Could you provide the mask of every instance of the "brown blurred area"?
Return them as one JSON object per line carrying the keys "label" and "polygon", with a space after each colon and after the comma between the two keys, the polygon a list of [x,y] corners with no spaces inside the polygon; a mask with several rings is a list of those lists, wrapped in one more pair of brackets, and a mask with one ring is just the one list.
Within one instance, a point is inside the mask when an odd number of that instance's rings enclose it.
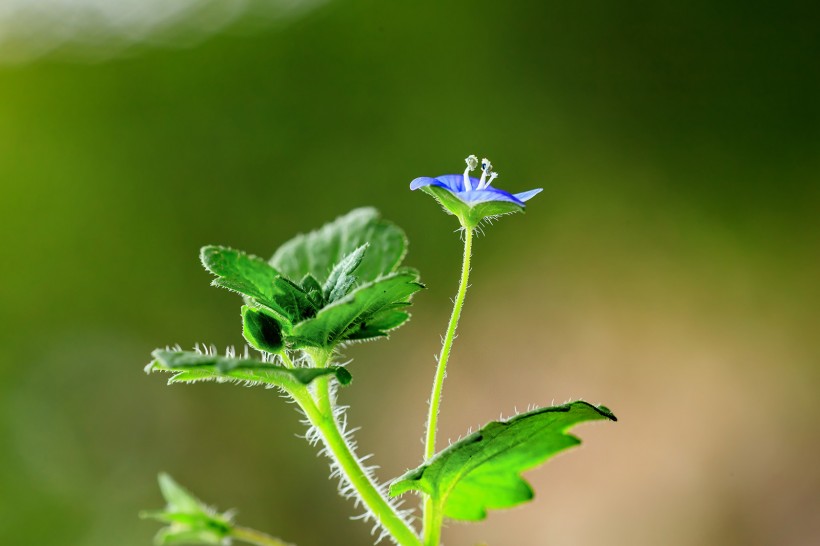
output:
{"label": "brown blurred area", "polygon": [[0,292],[0,544],[149,545],[157,526],[137,519],[138,510],[161,506],[155,475],[164,470],[211,504],[239,510],[238,520],[301,545],[372,543],[368,527],[348,518],[358,512],[336,494],[324,460],[301,440],[297,413],[271,391],[223,385],[165,386],[164,378],[141,373],[153,347],[242,343],[237,297],[212,288],[196,257],[200,245],[226,244],[265,256],[293,234],[314,228],[356,206],[373,205],[405,229],[411,241],[407,263],[419,268],[429,288],[416,298],[413,320],[387,340],[345,349],[355,381],[341,393],[363,453],[373,452],[384,481],[419,463],[427,397],[461,262],[457,225],[426,196],[408,191],[411,178],[460,171],[467,154],[490,157],[501,175],[495,185],[515,191],[544,187],[524,214],[502,219],[476,241],[470,291],[445,384],[440,439],[457,437],[500,415],[579,398],[611,407],[620,421],[577,427],[584,444],[526,475],[536,489],[535,501],[471,525],[450,523],[443,534],[446,545],[540,546],[545,545],[806,546],[820,542],[820,397],[820,290],[820,121],[817,8],[799,3],[762,8],[736,2],[675,4],[413,3],[333,0],[283,20],[252,11],[193,39],[138,41],[105,53],[106,40],[94,40],[95,53],[69,42],[29,58],[0,41],[0,174],[0,241],[5,252]]}

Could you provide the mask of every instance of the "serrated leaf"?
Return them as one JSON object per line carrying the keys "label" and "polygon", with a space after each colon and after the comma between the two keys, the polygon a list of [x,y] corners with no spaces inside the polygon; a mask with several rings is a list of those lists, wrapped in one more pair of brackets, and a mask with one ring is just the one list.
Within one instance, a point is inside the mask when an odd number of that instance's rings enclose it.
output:
{"label": "serrated leaf", "polygon": [[243,322],[243,336],[252,346],[260,350],[271,353],[276,353],[281,351],[284,347],[284,340],[282,326],[278,320],[262,310],[258,310],[247,306],[242,306],[241,311]]}
{"label": "serrated leaf", "polygon": [[390,494],[394,496],[413,490],[430,495],[443,510],[444,516],[454,519],[471,521],[485,519],[487,509],[508,508],[529,500],[533,497],[532,488],[519,474],[542,463],[557,453],[580,443],[578,438],[567,433],[568,429],[580,422],[605,419],[616,420],[615,416],[604,406],[597,407],[581,401],[568,404],[539,409],[518,415],[506,421],[494,421],[438,453],[426,463],[396,479],[390,487]]}
{"label": "serrated leaf", "polygon": [[235,358],[204,354],[190,351],[174,351],[158,349],[151,353],[155,360],[146,367],[146,371],[163,371],[175,373],[168,383],[181,382],[214,381],[240,381],[270,385],[286,389],[291,389],[301,385],[307,385],[317,378],[324,376],[334,376],[341,385],[348,385],[353,378],[346,369],[341,367],[311,368],[289,368],[249,358]]}
{"label": "serrated leaf", "polygon": [[334,265],[362,245],[368,243],[369,248],[357,270],[357,274],[360,282],[368,282],[397,269],[406,252],[406,238],[403,231],[395,225],[379,217],[379,213],[374,208],[358,208],[311,233],[300,235],[282,245],[275,253],[269,263],[282,274],[291,279],[301,279],[308,273],[323,284],[327,279]]}
{"label": "serrated leaf", "polygon": [[247,253],[226,247],[218,246],[204,246],[200,252],[200,258],[203,265],[206,269],[217,277],[211,284],[245,295],[249,297],[285,318],[291,318],[287,311],[276,301],[276,297],[283,294],[275,285],[276,279],[280,277],[279,272],[262,259]]}
{"label": "serrated leaf", "polygon": [[389,316],[384,313],[408,304],[412,295],[424,286],[418,282],[418,273],[414,270],[406,268],[360,286],[343,298],[321,309],[315,317],[295,325],[290,335],[297,346],[329,347],[348,339],[365,339],[361,337],[350,338],[372,319],[377,317],[386,324],[389,318],[391,324],[396,322],[397,316]]}
{"label": "serrated leaf", "polygon": [[[362,341],[387,336],[389,332],[399,327],[410,318],[410,314],[404,311],[389,308],[374,315],[369,319],[358,323],[358,329],[350,330],[346,337],[347,340],[353,340]],[[404,307],[404,304],[399,307]]]}
{"label": "serrated leaf", "polygon": [[361,263],[367,249],[368,243],[360,246],[337,263],[331,271],[322,289],[324,300],[331,303],[341,298],[347,294],[357,279],[353,274]]}
{"label": "serrated leaf", "polygon": [[274,279],[273,284],[275,289],[278,293],[274,298],[275,303],[282,309],[291,322],[297,322],[316,315],[317,307],[309,295],[300,286],[283,276],[279,276]]}

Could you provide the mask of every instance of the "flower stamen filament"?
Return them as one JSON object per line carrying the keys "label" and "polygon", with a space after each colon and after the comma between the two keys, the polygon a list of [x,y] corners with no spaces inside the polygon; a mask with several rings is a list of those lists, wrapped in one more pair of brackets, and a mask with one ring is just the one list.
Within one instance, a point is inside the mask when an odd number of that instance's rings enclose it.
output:
{"label": "flower stamen filament", "polygon": [[[495,177],[497,177],[497,174],[493,172],[491,163],[488,159],[484,158],[481,163],[482,174],[477,189],[481,190],[487,188]],[[490,179],[486,180],[489,175]]]}
{"label": "flower stamen filament", "polygon": [[469,155],[465,160],[467,167],[464,172],[463,176],[464,184],[464,191],[472,191],[472,185],[470,179],[469,173],[477,168],[478,164],[478,158],[474,155]]}

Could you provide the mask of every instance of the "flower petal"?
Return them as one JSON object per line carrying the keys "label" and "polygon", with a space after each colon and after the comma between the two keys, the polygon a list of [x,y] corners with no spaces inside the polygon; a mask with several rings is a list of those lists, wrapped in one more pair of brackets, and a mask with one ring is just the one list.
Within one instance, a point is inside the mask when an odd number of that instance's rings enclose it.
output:
{"label": "flower petal", "polygon": [[[449,174],[447,175],[442,175],[435,178],[443,183],[446,188],[455,193],[465,191],[464,184],[463,174]],[[470,177],[471,184],[473,188],[476,188],[478,184],[478,180],[474,178]]]}
{"label": "flower petal", "polygon": [[413,180],[410,185],[410,189],[413,190],[419,189],[419,188],[432,185],[440,186],[448,189],[450,188],[441,183],[438,179],[429,177],[420,177]]}
{"label": "flower petal", "polygon": [[539,188],[531,190],[522,193],[514,194],[514,196],[522,202],[527,201],[539,193],[544,189],[542,188]]}
{"label": "flower petal", "polygon": [[478,190],[457,192],[456,196],[465,203],[472,206],[476,204],[484,202],[499,201],[509,202],[523,207],[524,203],[515,196],[505,191],[490,187],[482,190]]}

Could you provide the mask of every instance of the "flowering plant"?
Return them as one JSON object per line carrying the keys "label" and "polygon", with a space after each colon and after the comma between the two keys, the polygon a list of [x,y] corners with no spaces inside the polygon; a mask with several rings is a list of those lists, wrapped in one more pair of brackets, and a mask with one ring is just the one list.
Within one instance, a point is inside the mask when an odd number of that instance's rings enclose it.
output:
{"label": "flowering plant", "polygon": [[[242,295],[242,334],[247,343],[240,354],[230,348],[221,356],[213,347],[197,347],[192,351],[157,349],[145,370],[171,373],[169,384],[205,381],[234,382],[278,389],[297,404],[309,429],[305,436],[311,444],[322,444],[330,461],[331,475],[340,478],[340,493],[367,509],[362,519],[372,521],[379,540],[385,537],[402,546],[439,546],[444,519],[473,521],[485,519],[488,510],[511,507],[530,500],[534,493],[521,474],[580,441],[567,430],[586,420],[617,420],[607,408],[580,401],[528,411],[502,421],[494,421],[440,451],[436,451],[437,423],[446,371],[468,285],[474,234],[484,221],[520,211],[541,189],[512,194],[491,186],[497,176],[488,160],[482,160],[480,180],[468,175],[479,166],[477,157],[470,155],[463,175],[416,178],[409,187],[427,192],[459,220],[465,236],[461,278],[433,380],[423,455],[420,465],[384,485],[357,454],[343,407],[336,402],[339,388],[351,384],[352,376],[346,363],[338,362],[339,349],[349,343],[383,338],[411,318],[407,311],[414,294],[423,288],[417,270],[401,265],[408,245],[403,231],[370,208],[356,209],[313,232],[295,237],[281,246],[268,261],[224,246],[204,246],[200,255],[203,266],[214,276],[212,284]],[[231,513],[221,514],[208,507],[163,473],[159,482],[167,504],[166,509],[142,514],[167,524],[156,537],[156,544],[228,544],[233,540],[264,546],[287,546],[283,540],[235,524]],[[411,491],[422,499],[422,529],[416,529],[411,518],[413,510],[402,509],[397,497]]]}

